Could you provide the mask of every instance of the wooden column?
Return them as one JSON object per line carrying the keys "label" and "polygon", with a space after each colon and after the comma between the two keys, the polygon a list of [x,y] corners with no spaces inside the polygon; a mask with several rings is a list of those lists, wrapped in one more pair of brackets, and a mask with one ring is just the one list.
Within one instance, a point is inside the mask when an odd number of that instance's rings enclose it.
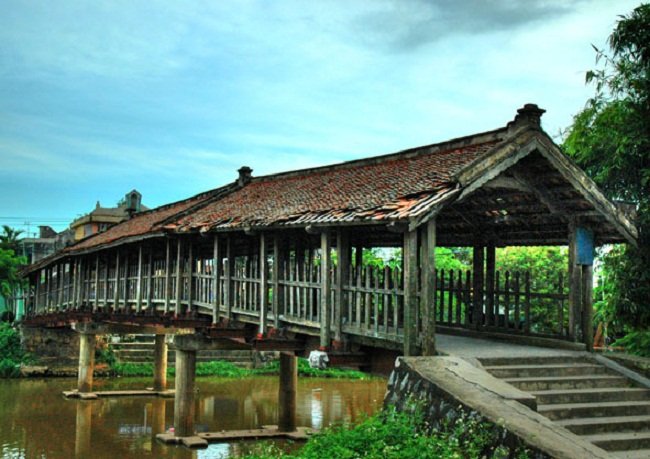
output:
{"label": "wooden column", "polygon": [[342,342],[342,317],[346,304],[346,293],[344,289],[349,279],[350,265],[351,261],[349,239],[349,233],[344,229],[337,229],[337,281],[334,306],[334,322],[333,326],[334,334],[334,340],[338,342]]}
{"label": "wooden column", "polygon": [[188,286],[187,301],[188,302],[186,312],[190,313],[192,310],[194,298],[194,271],[195,267],[194,252],[194,245],[191,239],[188,244],[189,245],[188,249],[187,274],[188,278],[187,285]]}
{"label": "wooden column", "polygon": [[225,289],[226,315],[228,320],[232,320],[233,293],[232,288],[232,275],[234,268],[234,253],[232,245],[232,236],[228,234],[226,245],[226,252],[227,262],[225,268]]}
{"label": "wooden column", "polygon": [[362,267],[363,261],[363,246],[359,244],[355,248],[355,269],[360,269],[358,268]]}
{"label": "wooden column", "polygon": [[95,344],[96,338],[94,334],[80,333],[79,338],[79,345],[80,343],[79,352],[78,387],[78,392],[91,392],[93,384],[94,357],[95,351]]}
{"label": "wooden column", "polygon": [[166,336],[162,334],[155,335],[154,360],[154,372],[153,391],[164,391],[167,387],[167,372],[168,348],[165,340]]}
{"label": "wooden column", "polygon": [[297,361],[296,356],[283,351],[280,355],[280,378],[278,404],[279,411],[278,428],[279,432],[292,432],[296,430],[296,399],[297,377]]}
{"label": "wooden column", "polygon": [[136,293],[136,309],[137,313],[140,313],[142,308],[142,290],[143,268],[143,254],[142,245],[139,245],[138,250],[138,266],[137,270]]}
{"label": "wooden column", "polygon": [[[78,266],[78,260],[75,259],[71,264],[71,279],[72,291],[70,296],[68,300],[68,305],[67,309],[71,309],[75,307],[76,302],[77,288]],[[47,307],[47,292],[45,300],[44,305],[45,310]],[[47,272],[45,269],[45,275]],[[46,276],[44,280],[47,280]],[[47,284],[45,287],[47,288]]]}
{"label": "wooden column", "polygon": [[436,325],[435,308],[436,289],[435,260],[436,234],[436,223],[435,218],[428,221],[422,232],[421,251],[421,272],[422,278],[421,282],[420,303],[420,309],[422,328],[422,354],[426,356],[431,356],[435,355],[435,329]]}
{"label": "wooden column", "polygon": [[266,333],[267,325],[268,295],[268,269],[267,250],[266,239],[264,233],[260,233],[259,272],[260,303],[259,320],[259,332],[262,336]]}
{"label": "wooden column", "polygon": [[486,270],[485,275],[486,307],[487,312],[486,323],[488,325],[494,325],[496,321],[494,308],[495,282],[496,253],[494,243],[489,243],[486,248]]}
{"label": "wooden column", "polygon": [[404,356],[413,356],[417,354],[416,320],[417,300],[417,285],[418,267],[417,263],[418,253],[418,243],[417,230],[404,232],[403,259],[404,287],[403,323],[404,333],[404,345],[403,350]]}
{"label": "wooden column", "polygon": [[594,336],[593,317],[593,265],[583,265],[582,268],[582,318],[582,332],[583,338],[587,351],[593,351],[594,342],[593,341]]}
{"label": "wooden column", "polygon": [[81,258],[79,262],[80,272],[79,280],[80,282],[78,304],[77,302],[78,307],[83,307],[85,303],[86,295],[86,274],[87,268],[86,263],[84,258]]}
{"label": "wooden column", "polygon": [[473,278],[472,282],[473,286],[473,293],[472,304],[473,308],[472,319],[472,326],[477,329],[481,327],[483,323],[483,299],[484,277],[484,245],[475,245],[473,248]]}
{"label": "wooden column", "polygon": [[177,349],[175,363],[176,367],[175,378],[174,422],[175,434],[178,437],[194,436],[194,421],[195,409],[194,398],[195,380],[196,350],[185,350]]}
{"label": "wooden column", "polygon": [[172,284],[171,271],[171,242],[169,238],[166,241],[165,264],[165,289],[164,308],[164,312],[167,313],[170,311],[171,307],[170,303],[171,301]]}
{"label": "wooden column", "polygon": [[128,284],[130,264],[130,253],[127,251],[124,256],[125,260],[124,279],[124,283],[123,290],[122,294],[124,302],[124,310],[129,312],[129,305]]}
{"label": "wooden column", "polygon": [[115,275],[114,282],[113,309],[115,310],[119,309],[119,294],[120,296],[119,287],[119,281],[120,259],[120,254],[118,250],[116,253]]}
{"label": "wooden column", "polygon": [[331,292],[330,257],[331,247],[330,240],[328,231],[324,230],[321,234],[321,298],[320,321],[320,346],[324,349],[328,349],[331,341]]}
{"label": "wooden column", "polygon": [[99,307],[99,285],[100,263],[100,258],[98,253],[95,258],[95,280],[94,278],[95,286],[95,295],[94,310],[97,310]]}
{"label": "wooden column", "polygon": [[61,309],[62,305],[63,291],[63,284],[62,267],[61,263],[58,263],[56,268],[57,270],[57,292],[56,307],[57,309]]}
{"label": "wooden column", "polygon": [[153,253],[154,249],[152,245],[148,252],[148,258],[147,281],[147,296],[146,300],[148,311],[152,314],[156,312],[155,308],[153,304],[154,285],[153,274],[154,269],[153,266]]}
{"label": "wooden column", "polygon": [[183,274],[182,243],[180,238],[178,238],[177,241],[176,269],[176,288],[175,311],[175,315],[180,315],[182,311],[181,304],[182,300],[183,284]]}
{"label": "wooden column", "polygon": [[222,267],[222,263],[219,242],[219,236],[215,233],[213,241],[213,264],[212,307],[212,323],[215,324],[219,321],[220,307],[221,289],[220,272]]}
{"label": "wooden column", "polygon": [[284,246],[281,248],[280,233],[274,233],[273,246],[273,265],[272,269],[273,283],[273,289],[272,306],[274,317],[274,325],[276,329],[280,327],[279,317],[284,311],[280,311],[281,306],[284,304],[284,290],[280,284],[280,278],[282,271],[282,267],[284,260]]}
{"label": "wooden column", "polygon": [[109,289],[108,290],[109,280],[110,260],[108,255],[105,255],[104,259],[105,263],[104,282],[104,288],[103,307],[106,308],[108,307],[108,303]]}
{"label": "wooden column", "polygon": [[580,325],[582,321],[582,313],[581,309],[582,295],[582,269],[577,263],[577,227],[575,223],[571,223],[569,227],[569,280],[569,335],[575,341],[582,341],[582,330]]}

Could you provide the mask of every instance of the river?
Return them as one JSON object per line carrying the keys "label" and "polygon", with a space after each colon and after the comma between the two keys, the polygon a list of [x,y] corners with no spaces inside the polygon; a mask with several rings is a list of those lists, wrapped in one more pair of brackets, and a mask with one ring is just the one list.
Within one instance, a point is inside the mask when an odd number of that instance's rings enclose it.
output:
{"label": "river", "polygon": [[[72,458],[154,458],[204,459],[237,457],[250,449],[251,443],[246,442],[211,444],[207,449],[191,451],[181,446],[167,446],[155,440],[155,435],[168,429],[173,425],[173,400],[153,397],[108,398],[89,401],[69,400],[62,397],[62,391],[72,389],[76,383],[74,379],[0,380],[0,454],[2,458],[41,458],[45,459]],[[241,379],[197,378],[196,431],[215,431],[252,428],[277,423],[278,377],[251,377]],[[373,413],[380,409],[386,387],[385,379],[359,381],[311,378],[299,378],[297,397],[297,424],[317,429],[344,422],[354,422],[364,415]],[[141,389],[151,384],[150,379],[125,378],[95,381],[95,390]],[[292,448],[291,444],[280,442],[286,448]]]}

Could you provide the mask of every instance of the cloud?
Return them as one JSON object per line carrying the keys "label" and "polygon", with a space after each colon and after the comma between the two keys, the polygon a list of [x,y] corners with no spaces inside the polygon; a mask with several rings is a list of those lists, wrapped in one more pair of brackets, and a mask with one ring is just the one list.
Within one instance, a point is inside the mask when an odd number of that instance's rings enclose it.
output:
{"label": "cloud", "polygon": [[370,45],[383,47],[393,51],[413,51],[425,45],[439,41],[451,35],[466,34],[480,34],[494,32],[500,32],[517,29],[531,23],[552,19],[572,12],[576,5],[585,0],[528,0],[524,2],[516,0],[420,0],[406,1],[389,0],[377,3],[375,10],[360,15],[357,20],[360,37]]}

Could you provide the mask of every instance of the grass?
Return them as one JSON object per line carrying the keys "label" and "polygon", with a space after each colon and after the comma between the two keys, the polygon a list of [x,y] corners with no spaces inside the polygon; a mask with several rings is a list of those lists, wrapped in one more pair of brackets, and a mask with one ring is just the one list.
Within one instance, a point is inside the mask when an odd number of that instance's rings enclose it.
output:
{"label": "grass", "polygon": [[520,459],[528,458],[528,451],[518,450],[511,455],[506,448],[492,446],[499,441],[489,424],[466,418],[461,419],[452,428],[429,432],[425,423],[420,415],[399,413],[392,409],[388,409],[366,419],[355,425],[346,425],[329,428],[313,436],[298,452],[286,453],[272,443],[260,443],[245,459],[269,459],[273,458],[294,459],[328,459],[332,458],[351,459],[357,458],[378,459],[408,459],[412,458],[425,459],[450,458],[505,458],[510,457]]}
{"label": "grass", "polygon": [[[196,376],[211,376],[231,378],[237,378],[261,375],[274,375],[279,374],[279,362],[275,361],[260,369],[247,369],[241,368],[229,362],[221,361],[213,361],[209,362],[199,362],[196,366]],[[298,375],[304,377],[317,377],[343,379],[359,379],[363,380],[372,378],[371,376],[359,371],[330,368],[324,370],[312,369],[309,365],[306,359],[298,358]],[[123,363],[115,362],[110,365],[111,372],[115,375],[128,377],[133,376],[153,376],[153,364],[149,363]],[[174,376],[176,370],[172,367],[168,367],[167,372],[169,376]]]}

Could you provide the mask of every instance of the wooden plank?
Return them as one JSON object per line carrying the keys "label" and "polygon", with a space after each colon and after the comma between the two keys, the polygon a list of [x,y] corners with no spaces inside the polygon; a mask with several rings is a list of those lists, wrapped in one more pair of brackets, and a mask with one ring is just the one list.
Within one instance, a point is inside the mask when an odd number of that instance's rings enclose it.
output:
{"label": "wooden plank", "polygon": [[356,324],[360,328],[362,325],[362,296],[361,292],[362,280],[362,266],[358,265],[356,268],[356,283],[357,289],[355,293],[355,302],[356,310],[355,308]]}
{"label": "wooden plank", "polygon": [[188,313],[192,312],[193,308],[194,295],[195,283],[194,273],[196,264],[194,257],[194,244],[191,238],[188,244],[187,274],[187,308],[186,312]]}
{"label": "wooden plank", "polygon": [[417,293],[417,285],[418,267],[417,263],[418,245],[418,231],[414,230],[404,233],[403,263],[404,269],[404,347],[403,352],[405,356],[413,356],[417,354],[416,327]]}
{"label": "wooden plank", "polygon": [[155,312],[155,306],[153,305],[154,285],[154,280],[153,276],[154,270],[153,247],[149,247],[148,254],[147,285],[147,295],[146,299],[147,307],[150,312]]}
{"label": "wooden plank", "polygon": [[366,291],[365,289],[364,302],[364,326],[367,330],[371,328],[371,296],[370,292],[371,284],[371,279],[372,275],[371,268],[368,264],[364,270],[364,280]]}
{"label": "wooden plank", "polygon": [[225,282],[224,286],[225,288],[226,316],[229,321],[232,319],[233,299],[233,283],[232,279],[233,273],[235,267],[234,252],[232,245],[232,236],[228,234],[226,242],[226,254],[227,262],[225,268]]}
{"label": "wooden plank", "polygon": [[170,238],[166,239],[165,262],[165,285],[164,312],[167,313],[170,311],[171,307],[172,283],[171,270],[171,243]]}
{"label": "wooden plank", "polygon": [[113,309],[116,310],[119,308],[119,299],[120,295],[119,286],[119,280],[120,258],[120,254],[119,249],[116,253],[115,277],[114,283],[113,300]]}
{"label": "wooden plank", "polygon": [[105,265],[104,278],[104,287],[103,304],[104,308],[108,308],[109,285],[110,258],[107,253],[104,258]]}
{"label": "wooden plank", "polygon": [[320,339],[320,346],[325,349],[329,348],[331,340],[331,296],[330,291],[331,287],[330,266],[330,257],[331,248],[329,234],[326,230],[321,233],[321,287],[320,322],[321,326]]}
{"label": "wooden plank", "polygon": [[383,279],[384,292],[383,297],[383,332],[388,334],[389,310],[391,296],[390,293],[390,283],[391,271],[389,266],[384,266]]}

